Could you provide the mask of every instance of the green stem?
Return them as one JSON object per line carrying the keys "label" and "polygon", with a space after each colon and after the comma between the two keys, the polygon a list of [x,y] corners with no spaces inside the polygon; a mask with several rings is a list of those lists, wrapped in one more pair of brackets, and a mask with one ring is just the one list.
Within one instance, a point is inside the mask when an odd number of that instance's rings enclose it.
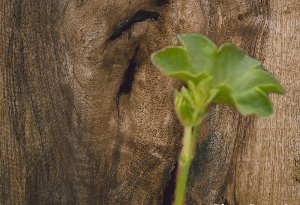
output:
{"label": "green stem", "polygon": [[201,125],[196,125],[198,126],[194,126],[193,133],[193,142],[196,146],[196,144],[195,144],[197,139],[199,127]]}
{"label": "green stem", "polygon": [[179,164],[177,172],[176,183],[175,196],[175,200],[174,205],[182,205],[184,204],[186,188],[186,184],[188,177],[190,165],[193,159],[195,151],[196,142],[199,126],[198,124],[198,126],[190,127],[185,127],[184,129],[183,146],[179,159]]}

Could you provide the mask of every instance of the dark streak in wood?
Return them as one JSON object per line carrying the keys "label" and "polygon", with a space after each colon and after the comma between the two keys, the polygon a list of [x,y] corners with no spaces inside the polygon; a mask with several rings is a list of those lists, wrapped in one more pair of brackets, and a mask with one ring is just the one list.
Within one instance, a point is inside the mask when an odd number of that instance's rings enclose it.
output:
{"label": "dark streak in wood", "polygon": [[177,163],[176,161],[175,163],[173,163],[171,171],[169,172],[170,178],[168,183],[164,190],[163,195],[163,205],[171,205],[173,203],[174,199],[175,183],[176,179]]}
{"label": "dark streak in wood", "polygon": [[157,4],[159,7],[163,6],[167,4],[169,4],[168,0],[155,0]]}
{"label": "dark streak in wood", "polygon": [[127,31],[134,23],[146,21],[148,19],[152,19],[157,20],[159,16],[159,13],[155,12],[153,12],[142,10],[140,10],[136,12],[130,20],[121,27],[115,29],[115,32],[109,37],[109,41],[112,41],[116,39],[121,36],[121,35],[123,31]]}
{"label": "dark streak in wood", "polygon": [[134,55],[130,61],[128,66],[124,73],[123,81],[120,87],[118,94],[118,98],[121,96],[119,95],[125,94],[125,95],[129,94],[132,88],[133,80],[134,80],[134,76],[136,72],[137,63],[136,61],[136,57],[139,47],[137,46],[136,50],[134,54]]}

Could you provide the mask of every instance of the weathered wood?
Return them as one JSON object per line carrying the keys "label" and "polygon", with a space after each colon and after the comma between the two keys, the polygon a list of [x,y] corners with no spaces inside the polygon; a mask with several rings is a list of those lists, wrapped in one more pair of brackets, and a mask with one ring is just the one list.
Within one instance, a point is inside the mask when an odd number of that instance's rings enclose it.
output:
{"label": "weathered wood", "polygon": [[65,60],[59,51],[58,42],[60,38],[56,30],[56,24],[63,11],[64,6],[57,1],[17,1],[2,0],[0,5],[1,31],[1,88],[0,107],[1,111],[0,166],[0,204],[74,204],[76,199],[73,191],[74,165],[73,148],[70,142],[74,135],[73,125],[70,121],[72,106],[67,100],[60,85],[59,72],[62,67],[62,60]]}
{"label": "weathered wood", "polygon": [[300,4],[295,0],[234,0],[230,1],[214,0],[114,0],[40,0],[2,0],[0,6],[1,39],[0,106],[0,204],[170,204],[174,187],[174,169],[181,145],[182,129],[173,110],[173,89],[181,87],[180,81],[165,76],[149,62],[151,53],[167,46],[177,44],[175,33],[202,33],[207,35],[219,45],[227,41],[234,43],[243,51],[262,62],[264,67],[278,78],[286,90],[286,96],[271,95],[274,106],[274,113],[272,117],[258,119],[254,116],[242,117],[231,107],[223,105],[212,105],[210,115],[200,127],[197,152],[191,168],[188,186],[186,204],[283,204],[300,205],[300,178],[299,113],[300,90],[298,65],[300,61],[298,55],[300,23]]}

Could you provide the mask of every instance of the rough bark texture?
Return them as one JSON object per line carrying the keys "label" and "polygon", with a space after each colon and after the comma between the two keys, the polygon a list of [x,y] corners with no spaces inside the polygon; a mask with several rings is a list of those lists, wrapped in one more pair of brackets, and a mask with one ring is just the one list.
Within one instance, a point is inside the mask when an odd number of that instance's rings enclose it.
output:
{"label": "rough bark texture", "polygon": [[165,76],[149,62],[151,53],[167,46],[177,44],[175,33],[201,33],[210,37],[215,43],[232,42],[249,55],[261,61],[264,67],[278,78],[286,91],[285,96],[270,95],[274,105],[274,115],[268,118],[242,117],[231,107],[223,105],[212,105],[210,115],[201,125],[196,153],[190,172],[186,204],[208,204],[221,203],[233,205],[254,204],[258,205],[300,204],[300,141],[298,128],[300,124],[300,73],[298,67],[300,63],[299,53],[300,39],[300,1],[293,0],[130,0],[0,0],[0,22],[1,26],[0,47],[1,62],[0,83],[0,204],[171,204],[176,164],[181,144],[182,128],[173,109],[173,89],[182,87],[179,81]]}

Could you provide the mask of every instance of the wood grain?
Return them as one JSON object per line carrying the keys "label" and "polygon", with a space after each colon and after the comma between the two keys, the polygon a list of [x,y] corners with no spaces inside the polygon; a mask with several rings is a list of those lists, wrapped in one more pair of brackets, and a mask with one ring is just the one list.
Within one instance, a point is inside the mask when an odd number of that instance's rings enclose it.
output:
{"label": "wood grain", "polygon": [[67,118],[70,105],[66,101],[59,85],[58,70],[61,61],[58,47],[53,44],[60,39],[54,27],[58,17],[62,13],[59,8],[63,9],[58,2],[51,1],[1,1],[0,11],[1,22],[1,107],[0,170],[0,204],[58,204],[75,203],[74,191],[72,186],[74,173],[73,168],[74,164],[73,149],[70,145],[69,140],[73,135],[72,127]]}
{"label": "wood grain", "polygon": [[260,119],[254,116],[243,117],[231,107],[224,105],[211,105],[210,114],[200,127],[196,156],[191,168],[188,184],[186,204],[223,204],[237,205],[251,204],[300,205],[300,145],[298,128],[300,124],[300,94],[298,49],[300,41],[300,5],[297,0],[171,0],[43,0],[39,1],[31,0],[0,0],[1,45],[0,82],[0,204],[171,204],[176,168],[176,162],[181,146],[182,128],[173,109],[173,89],[182,87],[182,83],[172,78],[166,77],[150,62],[150,54],[164,47],[177,44],[176,33],[201,33],[207,35],[217,44],[232,42],[244,52],[261,61],[264,67],[277,77],[287,92],[284,96],[270,95],[274,106],[274,116]]}

